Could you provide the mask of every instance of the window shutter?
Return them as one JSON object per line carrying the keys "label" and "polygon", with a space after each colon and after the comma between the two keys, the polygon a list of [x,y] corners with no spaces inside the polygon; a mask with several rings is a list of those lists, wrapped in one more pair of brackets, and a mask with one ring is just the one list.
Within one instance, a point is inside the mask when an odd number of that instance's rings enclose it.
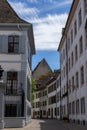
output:
{"label": "window shutter", "polygon": [[5,84],[7,83],[7,71],[4,71],[3,73],[3,77],[2,78]]}
{"label": "window shutter", "polygon": [[2,37],[2,52],[4,53],[8,53],[8,36],[4,35]]}
{"label": "window shutter", "polygon": [[24,72],[23,71],[19,71],[18,74],[18,90],[20,93],[24,85]]}
{"label": "window shutter", "polygon": [[0,36],[0,54],[2,51],[2,36]]}
{"label": "window shutter", "polygon": [[19,37],[19,53],[25,53],[25,49],[26,43],[25,44],[26,40],[24,35],[23,35]]}
{"label": "window shutter", "polygon": [[21,93],[21,88],[22,86],[21,83],[22,85],[21,81],[22,83],[21,76],[21,71],[18,71],[18,92]]}

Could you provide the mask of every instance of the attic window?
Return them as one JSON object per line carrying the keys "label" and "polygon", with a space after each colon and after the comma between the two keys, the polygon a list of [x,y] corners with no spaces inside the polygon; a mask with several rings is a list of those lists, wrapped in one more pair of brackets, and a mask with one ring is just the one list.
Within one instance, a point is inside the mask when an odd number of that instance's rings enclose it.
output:
{"label": "attic window", "polygon": [[19,36],[9,36],[8,39],[8,52],[11,53],[18,53],[19,51]]}

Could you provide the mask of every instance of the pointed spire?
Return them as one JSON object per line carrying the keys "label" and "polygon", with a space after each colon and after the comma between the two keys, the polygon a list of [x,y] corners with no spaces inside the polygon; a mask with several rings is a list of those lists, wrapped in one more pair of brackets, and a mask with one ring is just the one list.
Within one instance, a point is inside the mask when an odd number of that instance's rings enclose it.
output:
{"label": "pointed spire", "polygon": [[7,0],[0,0],[0,23],[25,23],[29,24],[29,23],[21,19],[13,9],[10,5]]}

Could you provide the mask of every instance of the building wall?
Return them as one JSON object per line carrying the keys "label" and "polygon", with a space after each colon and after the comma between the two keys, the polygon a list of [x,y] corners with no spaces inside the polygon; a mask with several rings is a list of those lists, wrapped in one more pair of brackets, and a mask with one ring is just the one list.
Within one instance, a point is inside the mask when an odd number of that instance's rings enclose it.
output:
{"label": "building wall", "polygon": [[[86,75],[87,69],[87,54],[86,43],[87,41],[86,36],[87,36],[85,27],[86,23],[86,20],[87,16],[85,13],[84,0],[79,0],[79,1],[78,5],[76,9],[68,30],[64,40],[63,43],[63,44],[60,50],[61,56],[61,98],[63,95],[62,104],[62,109],[63,113],[62,116],[69,116],[69,119],[79,121],[77,120],[83,121],[87,121],[87,110],[86,112],[87,104],[87,100],[86,102],[87,94],[87,87],[86,89],[87,83],[87,73]],[[78,78],[79,76],[78,82],[78,86],[77,83],[76,72],[78,72]],[[76,103],[78,99],[79,101],[79,108],[77,107]],[[64,94],[64,92],[65,94],[68,90],[68,101],[67,98],[67,93],[65,97]],[[73,28],[73,38],[71,38],[72,36],[71,32]],[[70,106],[67,110],[67,102]],[[77,21],[77,25],[75,25],[75,21]],[[79,112],[76,111],[77,108],[79,109]],[[82,79],[84,76],[84,81],[82,81]],[[80,16],[81,18],[81,19],[79,18]],[[83,70],[82,68],[83,65]],[[68,80],[68,85],[67,83]],[[82,45],[81,43],[82,41]],[[67,46],[67,50],[66,48]],[[80,107],[82,106],[82,108]],[[83,98],[85,99],[82,99]],[[82,102],[82,105],[81,104]],[[84,109],[86,110],[83,110]]]}
{"label": "building wall", "polygon": [[33,118],[56,118],[60,119],[60,75],[56,78],[58,79],[56,79],[50,83],[43,89],[36,91],[36,97],[33,104],[33,111],[32,109],[33,113]]}
{"label": "building wall", "polygon": [[[20,95],[20,96],[16,97],[18,96],[12,95],[15,97],[13,98],[9,95],[7,96],[6,94],[5,99],[5,103],[8,104],[18,104],[17,111],[17,113],[20,109],[20,114],[18,113],[17,117],[21,117],[21,107],[22,101],[20,93],[21,93],[23,88],[24,93],[24,111],[25,123],[26,125],[28,122],[28,118],[30,121],[31,115],[31,106],[30,101],[31,101],[30,97],[31,85],[31,54],[32,56],[30,49],[31,51],[30,45],[27,34],[27,28],[23,30],[21,30],[19,31],[16,27],[15,29],[11,27],[11,28],[8,29],[8,27],[6,31],[4,27],[3,30],[0,31],[0,64],[4,71],[3,76],[4,77],[2,77],[5,84],[7,85],[7,72],[9,71],[13,72],[17,72],[18,74],[17,81],[18,79],[17,86],[17,94]],[[19,37],[19,52],[17,54],[13,53],[8,53],[8,36],[10,36],[11,35],[18,35]],[[15,98],[15,102],[14,100]],[[20,120],[19,122],[21,122]],[[7,123],[6,124],[7,126]]]}

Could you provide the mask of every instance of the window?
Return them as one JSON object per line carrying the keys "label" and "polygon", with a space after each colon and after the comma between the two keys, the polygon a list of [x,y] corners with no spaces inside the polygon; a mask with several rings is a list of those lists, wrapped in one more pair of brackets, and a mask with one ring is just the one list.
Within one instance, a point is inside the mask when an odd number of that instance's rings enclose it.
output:
{"label": "window", "polygon": [[53,86],[53,91],[56,90],[56,83],[54,83]]}
{"label": "window", "polygon": [[76,37],[77,31],[77,21],[75,19],[74,28],[74,34]]}
{"label": "window", "polygon": [[60,112],[60,108],[58,106],[57,111],[57,116],[59,116]]}
{"label": "window", "polygon": [[63,49],[63,59],[65,59],[65,49]]}
{"label": "window", "polygon": [[83,37],[81,35],[79,42],[79,46],[80,56],[83,52]]}
{"label": "window", "polygon": [[64,74],[63,75],[65,78],[65,67],[64,65],[63,72]]}
{"label": "window", "polygon": [[75,114],[75,102],[73,100],[72,105],[72,114]]}
{"label": "window", "polygon": [[69,72],[70,70],[70,57],[69,59]]}
{"label": "window", "polygon": [[83,98],[85,97],[81,98],[81,113],[84,114],[85,114],[85,98]]}
{"label": "window", "polygon": [[79,86],[79,75],[77,71],[76,73],[76,88],[80,87]]}
{"label": "window", "polygon": [[86,40],[85,45],[87,49],[87,27],[85,30],[85,38]]}
{"label": "window", "polygon": [[18,53],[19,51],[19,36],[9,36],[8,39],[8,52],[11,53]]}
{"label": "window", "polygon": [[74,75],[72,78],[72,90],[73,92],[75,88],[74,83]]}
{"label": "window", "polygon": [[66,41],[65,48],[65,54],[67,58],[68,49],[68,46]]}
{"label": "window", "polygon": [[55,113],[54,111],[56,117],[57,113],[57,109],[55,107]]}
{"label": "window", "polygon": [[67,42],[68,40],[67,44],[67,48],[69,51],[70,47],[70,38],[68,38]]}
{"label": "window", "polygon": [[66,63],[66,76],[68,73],[68,63]]}
{"label": "window", "polygon": [[16,94],[17,92],[17,80],[18,82],[17,77],[17,72],[7,72],[7,81],[6,94]]}
{"label": "window", "polygon": [[66,93],[66,86],[64,86],[64,93]]}
{"label": "window", "polygon": [[78,55],[77,44],[75,47],[75,61],[79,60],[78,59]]}
{"label": "window", "polygon": [[49,98],[49,105],[52,104],[56,103],[56,95]]}
{"label": "window", "polygon": [[56,98],[58,99],[56,99],[58,103],[60,100],[60,92],[57,92],[56,96],[58,96]]}
{"label": "window", "polygon": [[50,115],[50,107],[48,110],[48,115]]}
{"label": "window", "polygon": [[87,13],[87,0],[84,0],[84,4],[85,14]]}
{"label": "window", "polygon": [[69,93],[71,93],[71,80],[69,80],[69,87],[68,85],[69,89]]}
{"label": "window", "polygon": [[84,67],[82,65],[81,70],[81,76],[80,74],[81,78],[81,84],[84,84]]}
{"label": "window", "polygon": [[73,42],[73,30],[71,30],[71,45]]}
{"label": "window", "polygon": [[78,20],[79,24],[78,22],[79,28],[82,23],[82,13],[81,8],[78,14]]}
{"label": "window", "polygon": [[79,100],[80,99],[76,100],[76,114],[79,114],[80,113],[79,104]]}
{"label": "window", "polygon": [[61,80],[59,76],[59,79],[57,81],[57,88],[61,87],[60,86],[60,84]]}
{"label": "window", "polygon": [[64,115],[66,115],[66,105],[64,105]]}
{"label": "window", "polygon": [[46,115],[46,112],[47,111],[43,110],[43,115]]}
{"label": "window", "polygon": [[5,104],[5,117],[16,117],[17,115],[17,104]]}
{"label": "window", "polygon": [[69,114],[71,114],[71,103],[69,103]]}
{"label": "window", "polygon": [[73,51],[71,54],[72,66],[73,68],[74,62]]}

